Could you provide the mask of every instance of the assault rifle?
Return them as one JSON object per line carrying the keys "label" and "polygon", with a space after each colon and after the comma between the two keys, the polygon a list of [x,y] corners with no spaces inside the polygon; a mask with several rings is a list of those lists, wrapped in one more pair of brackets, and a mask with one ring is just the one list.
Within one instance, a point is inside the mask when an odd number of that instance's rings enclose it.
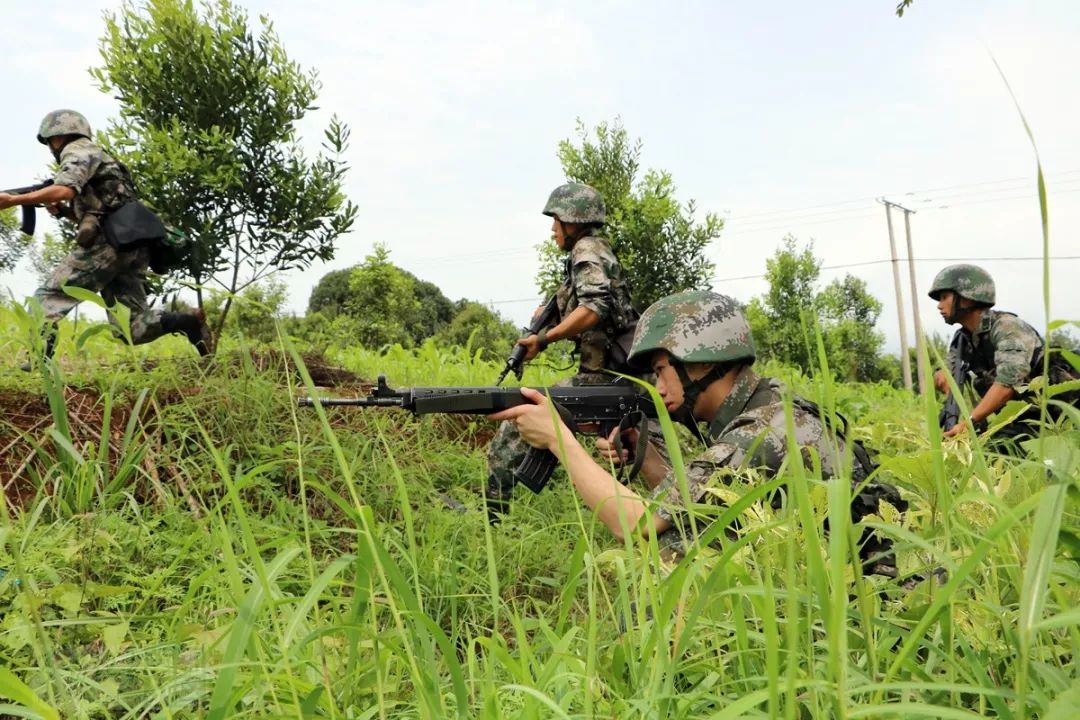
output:
{"label": "assault rifle", "polygon": [[[21,232],[27,235],[33,235],[36,227],[36,208],[42,205],[21,205],[22,217],[22,222],[20,228]],[[6,193],[14,195],[21,195],[37,191],[53,185],[53,180],[48,180],[38,184],[19,188],[8,189],[0,191]]]}
{"label": "assault rifle", "polygon": [[939,414],[939,426],[947,432],[960,422],[961,411],[956,393],[962,392],[967,381],[970,368],[970,363],[967,357],[969,346],[967,337],[962,330],[956,330],[950,346],[950,356],[954,359],[950,369],[957,389],[950,391]]}
{"label": "assault rifle", "polygon": [[[536,334],[552,325],[558,318],[558,306],[554,295],[534,317],[529,326],[523,329],[524,337]],[[509,357],[495,384],[500,385],[510,371],[514,372],[516,378],[520,381],[522,377],[524,359],[528,349],[524,345],[515,344]]]}
{"label": "assault rifle", "polygon": [[[617,428],[621,431],[636,427],[639,432],[636,447],[628,449],[633,460],[627,480],[638,473],[645,456],[647,418],[657,418],[655,406],[649,398],[628,382],[616,382],[611,384],[570,387],[533,388],[549,397],[568,428],[577,433],[595,429],[599,436],[607,437]],[[519,388],[481,387],[418,387],[396,390],[388,386],[385,376],[379,375],[376,386],[366,398],[299,398],[299,406],[312,406],[316,403],[327,406],[395,407],[407,410],[416,415],[435,414],[484,415],[528,403]],[[531,448],[514,473],[515,480],[537,494],[544,488],[558,464],[558,458],[547,449]]]}

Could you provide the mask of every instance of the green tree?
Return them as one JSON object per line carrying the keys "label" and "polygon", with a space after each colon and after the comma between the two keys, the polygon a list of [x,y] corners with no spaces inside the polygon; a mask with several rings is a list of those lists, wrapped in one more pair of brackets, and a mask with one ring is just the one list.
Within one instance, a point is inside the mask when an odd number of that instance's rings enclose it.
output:
{"label": "green tree", "polygon": [[449,300],[437,285],[428,281],[422,280],[407,271],[401,271],[413,280],[413,292],[418,308],[415,315],[408,324],[407,328],[415,343],[419,344],[426,338],[434,336],[453,321],[455,314],[454,303]]}
{"label": "green tree", "polygon": [[843,279],[834,280],[815,297],[815,304],[822,327],[827,353],[831,368],[838,378],[848,381],[873,381],[886,378],[887,373],[881,362],[880,354],[884,341],[884,335],[875,329],[883,305],[868,292],[865,281],[847,273]]}
{"label": "green tree", "polygon": [[[684,204],[675,199],[676,188],[670,173],[660,170],[648,170],[639,179],[641,139],[631,140],[620,119],[610,123],[601,123],[590,133],[579,119],[577,126],[577,143],[568,139],[559,143],[558,156],[568,180],[590,184],[603,194],[608,211],[606,234],[629,279],[635,305],[642,309],[664,296],[686,289],[708,289],[715,267],[704,254],[709,243],[720,236],[724,223],[715,213],[707,213],[701,223],[695,220],[696,206],[693,199]],[[548,296],[562,280],[562,254],[551,241],[540,244],[541,268],[537,280],[542,293]]]}
{"label": "green tree", "polygon": [[30,245],[32,239],[22,234],[20,230],[20,219],[15,209],[0,211],[0,272],[9,272],[13,270]]}
{"label": "green tree", "polygon": [[[400,319],[415,344],[419,344],[426,338],[434,336],[451,322],[455,314],[454,305],[435,284],[418,278],[411,273],[395,266],[398,271],[411,279],[414,297],[417,303],[416,312]],[[308,313],[319,313],[331,319],[355,306],[351,282],[354,272],[360,265],[343,270],[331,271],[322,277],[313,289],[307,308]]]}
{"label": "green tree", "polygon": [[379,242],[361,265],[353,269],[350,281],[350,297],[347,306],[348,314],[357,320],[357,338],[361,344],[369,348],[377,348],[388,344],[399,343],[405,346],[413,344],[410,330],[418,321],[420,309],[416,296],[414,279],[389,261],[389,249]]}
{"label": "green tree", "polygon": [[770,289],[760,298],[753,298],[748,309],[748,316],[759,352],[764,357],[777,359],[807,370],[817,364],[810,344],[804,331],[805,321],[802,312],[814,306],[816,287],[820,274],[821,261],[814,255],[812,241],[799,251],[795,237],[787,235],[773,257],[766,260],[766,278]]}
{"label": "green tree", "polygon": [[345,311],[349,303],[350,293],[350,284],[353,271],[359,266],[354,266],[346,269],[331,271],[323,276],[314,287],[310,296],[307,308],[307,314],[320,313],[330,319]]}
{"label": "green tree", "polygon": [[124,0],[118,13],[105,13],[106,30],[99,47],[103,65],[91,71],[102,89],[120,100],[120,116],[105,133],[109,145],[132,169],[144,198],[168,221],[196,238],[196,247],[186,273],[196,282],[199,306],[203,303],[203,284],[213,282],[229,293],[217,322],[220,330],[238,291],[277,270],[301,268],[333,256],[335,239],[352,226],[357,209],[342,196],[342,181],[347,168],[341,157],[348,144],[349,128],[334,117],[324,133],[324,151],[312,159],[300,147],[296,125],[314,105],[320,86],[315,71],[305,71],[288,57],[268,17],[260,17],[257,29],[249,27],[247,14],[230,0],[207,0],[200,12],[190,0]]}
{"label": "green tree", "polygon": [[[277,341],[277,323],[284,317],[284,309],[288,294],[285,284],[277,278],[268,278],[250,285],[241,291],[233,303],[234,307],[223,327],[223,334],[240,335],[250,340],[255,340],[265,343],[273,343]],[[227,299],[224,292],[213,292],[208,294],[205,309],[210,319],[215,322],[222,312]]]}
{"label": "green tree", "polygon": [[504,359],[518,338],[519,333],[515,325],[487,306],[473,301],[461,301],[459,310],[447,327],[443,328],[436,336],[436,342],[441,345],[450,346],[470,347],[474,350],[483,349],[485,358],[491,360]]}
{"label": "green tree", "polygon": [[814,326],[820,328],[831,372],[838,379],[849,381],[873,381],[893,378],[892,369],[880,353],[885,338],[875,328],[882,309],[881,303],[868,292],[864,281],[849,274],[818,291],[821,261],[814,253],[812,241],[800,248],[796,239],[789,234],[766,264],[766,278],[770,287],[762,297],[753,299],[746,310],[761,358],[793,364],[807,372],[818,365]]}

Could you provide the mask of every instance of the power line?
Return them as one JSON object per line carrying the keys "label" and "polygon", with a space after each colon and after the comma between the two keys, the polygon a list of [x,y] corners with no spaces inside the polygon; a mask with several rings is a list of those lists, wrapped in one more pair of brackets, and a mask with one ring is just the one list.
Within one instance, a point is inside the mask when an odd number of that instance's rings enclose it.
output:
{"label": "power line", "polygon": [[[878,196],[868,196],[866,197],[850,199],[799,207],[775,210],[760,211],[747,214],[735,214],[729,216],[725,219],[731,221],[744,220],[766,216],[775,216],[834,207],[863,202],[874,202]],[[1022,176],[997,180],[968,183],[898,192],[884,193],[884,195],[912,195],[948,191],[966,188],[973,188],[1035,180],[1035,178]],[[1055,173],[1047,176],[1047,180],[1060,178],[1064,176],[1080,174],[1080,168]],[[1077,179],[1063,181],[1072,182]]]}
{"label": "power line", "polygon": [[[997,256],[995,257],[932,257],[914,258],[913,262],[920,263],[933,262],[937,263],[946,262],[1008,262],[1043,261],[1043,256]],[[820,270],[834,270],[885,264],[893,262],[888,258],[874,260],[821,266]],[[493,305],[543,301],[540,296],[506,299],[490,301],[487,303]],[[713,278],[713,282],[719,283],[762,278],[766,277],[765,273],[721,278]],[[1080,260],[1080,255],[1064,255],[1062,256],[1051,256],[1047,259],[1058,261],[1067,261]],[[907,257],[898,257],[899,261],[907,261]]]}
{"label": "power line", "polygon": [[[784,230],[795,224],[803,226],[868,218],[876,215],[873,203],[877,196],[869,196],[858,198],[787,209],[764,211],[742,215],[730,215],[725,218],[726,240],[744,234]],[[505,259],[536,252],[535,245],[524,248],[507,248],[483,252],[417,258],[403,261],[412,264],[467,262]],[[982,187],[1027,181],[1031,181],[1035,178],[1017,177],[998,180],[959,184],[906,192],[885,194],[910,196],[957,189]],[[1029,194],[999,198],[993,198],[950,203],[946,208],[924,207],[919,210],[937,210],[993,202],[1002,202],[1035,197]],[[1020,186],[951,195],[919,201],[924,204],[973,195],[1020,190]],[[1069,175],[1080,175],[1080,168],[1052,174],[1047,178],[1058,178]],[[1071,188],[1063,190],[1050,190],[1049,196],[1079,192],[1080,188]],[[1072,184],[1080,181],[1078,177],[1058,182]],[[841,207],[864,202],[864,207]]]}

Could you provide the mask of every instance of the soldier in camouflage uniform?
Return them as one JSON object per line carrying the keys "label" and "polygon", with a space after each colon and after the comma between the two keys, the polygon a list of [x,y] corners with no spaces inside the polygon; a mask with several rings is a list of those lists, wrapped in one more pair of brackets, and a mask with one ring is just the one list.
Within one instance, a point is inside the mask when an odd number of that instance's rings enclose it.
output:
{"label": "soldier in camouflage uniform", "polygon": [[[555,384],[563,386],[611,383],[615,378],[604,371],[630,372],[626,360],[637,317],[623,271],[608,242],[598,234],[605,221],[606,211],[602,195],[592,187],[579,183],[566,183],[552,192],[542,213],[552,218],[553,237],[559,249],[567,253],[564,280],[555,294],[560,317],[553,326],[517,341],[527,349],[525,361],[531,360],[551,343],[560,340],[573,340],[581,362],[578,374]],[[514,486],[514,471],[525,457],[528,447],[511,423],[503,423],[493,439],[488,452],[489,475],[486,497],[490,517],[496,522],[500,513],[505,512]]]}
{"label": "soldier in camouflage uniform", "polygon": [[[945,393],[949,392],[948,378],[958,362],[966,364],[969,372],[974,376],[973,385],[980,398],[969,418],[976,428],[984,427],[989,416],[999,411],[1012,399],[1030,400],[1032,396],[1026,386],[1042,372],[1046,344],[1040,334],[1030,325],[1012,313],[991,309],[996,301],[995,283],[989,273],[976,265],[958,264],[946,267],[937,274],[928,295],[937,302],[938,309],[947,324],[961,324],[952,341],[947,359],[948,369],[938,369],[934,375],[935,388]],[[998,431],[995,438],[1005,440],[1038,433],[1031,423],[1039,419],[1039,408],[1032,408]],[[1063,357],[1056,353],[1051,357],[1049,383],[1056,384],[1077,378],[1077,374]],[[967,423],[959,422],[943,434],[949,438],[965,431]],[[1075,402],[1074,394],[1067,394],[1057,399]]]}
{"label": "soldier in camouflage uniform", "polygon": [[[50,148],[59,166],[51,186],[34,192],[18,195],[0,193],[0,209],[18,205],[46,205],[52,214],[70,219],[77,225],[77,248],[60,263],[45,286],[38,289],[35,295],[44,308],[47,320],[55,324],[80,302],[63,292],[62,286],[70,285],[100,293],[108,304],[120,303],[131,310],[130,327],[132,341],[136,344],[146,343],[168,333],[184,333],[201,355],[209,354],[211,338],[202,313],[170,313],[148,307],[146,292],[146,271],[149,265],[149,247],[117,250],[107,241],[102,226],[105,216],[137,197],[128,169],[91,140],[91,129],[85,117],[74,110],[57,110],[45,115],[36,139]],[[46,334],[46,357],[51,356],[54,347],[55,329]]]}
{"label": "soldier in camouflage uniform", "polygon": [[[692,540],[704,530],[687,504],[719,502],[709,488],[739,472],[754,469],[770,477],[780,472],[789,452],[783,385],[777,380],[758,376],[752,369],[756,348],[742,308],[730,297],[706,291],[687,291],[662,299],[646,309],[639,321],[629,360],[639,369],[651,368],[656,376],[656,387],[670,414],[688,408],[696,422],[708,423],[708,447],[686,466],[688,498],[684,497],[675,475],[651,443],[640,471],[649,490],[649,499],[618,483],[606,469],[592,460],[564,424],[554,425],[544,397],[531,389],[521,391],[537,405],[524,405],[493,415],[497,419],[513,419],[527,442],[561,456],[560,441],[566,452],[563,462],[582,499],[614,534],[622,538],[625,530],[654,534],[668,558],[685,555],[684,539]],[[815,404],[795,397],[792,404],[795,440],[803,452],[799,460],[811,468],[813,454],[820,462],[823,478],[849,477],[843,461],[847,443],[843,435],[828,428]],[[854,521],[878,511],[881,498],[903,511],[907,506],[892,487],[864,482],[874,466],[859,443],[853,443],[854,464],[849,475],[857,494],[851,508]],[[896,569],[890,542],[867,531],[859,547],[865,570],[895,577]],[[625,454],[616,453],[613,438],[598,441],[598,450],[617,465],[626,461]],[[781,495],[772,500],[779,507]]]}

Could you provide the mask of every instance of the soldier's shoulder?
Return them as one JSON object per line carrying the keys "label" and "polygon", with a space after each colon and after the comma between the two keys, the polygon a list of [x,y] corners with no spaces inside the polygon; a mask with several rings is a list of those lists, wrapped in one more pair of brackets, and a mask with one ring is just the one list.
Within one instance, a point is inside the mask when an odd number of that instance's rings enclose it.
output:
{"label": "soldier's shoulder", "polygon": [[589,235],[579,239],[574,245],[571,251],[571,256],[574,263],[590,261],[607,261],[614,260],[614,255],[607,240],[600,236]]}
{"label": "soldier's shoulder", "polygon": [[104,150],[98,145],[89,139],[85,138],[77,138],[71,142],[67,143],[61,151],[60,156],[60,163],[70,160],[80,160],[89,158],[104,157]]}
{"label": "soldier's shoulder", "polygon": [[991,326],[993,335],[1002,337],[1020,335],[1034,335],[1037,331],[1028,323],[1016,315],[1012,313],[994,310],[993,313]]}

